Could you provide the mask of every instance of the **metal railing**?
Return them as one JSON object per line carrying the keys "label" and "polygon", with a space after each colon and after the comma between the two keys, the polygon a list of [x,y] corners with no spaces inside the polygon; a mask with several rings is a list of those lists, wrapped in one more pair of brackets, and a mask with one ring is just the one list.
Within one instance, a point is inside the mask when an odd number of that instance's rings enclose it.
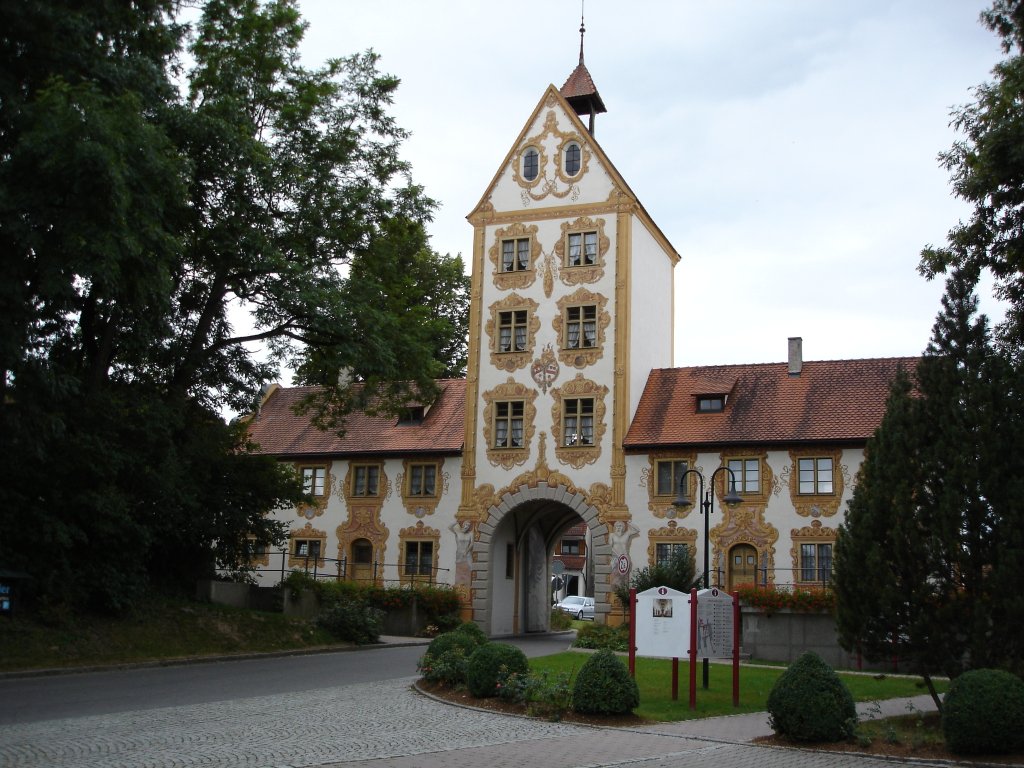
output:
{"label": "metal railing", "polygon": [[356,582],[360,583],[386,585],[423,584],[432,585],[439,582],[438,575],[450,573],[450,568],[424,568],[401,563],[387,563],[376,561],[357,564],[351,563],[347,557],[336,559],[310,554],[297,556],[284,549],[264,555],[270,560],[280,557],[280,565],[253,565],[252,573],[261,578],[268,575],[278,575],[282,583],[291,571],[300,571],[315,579]]}

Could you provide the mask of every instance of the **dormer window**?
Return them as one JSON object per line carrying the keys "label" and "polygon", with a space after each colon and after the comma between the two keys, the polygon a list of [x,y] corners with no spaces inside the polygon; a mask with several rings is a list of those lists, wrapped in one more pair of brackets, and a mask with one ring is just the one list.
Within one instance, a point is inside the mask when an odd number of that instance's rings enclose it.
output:
{"label": "dormer window", "polygon": [[425,416],[426,408],[422,405],[413,405],[405,408],[400,412],[398,420],[398,425],[417,425],[422,423]]}
{"label": "dormer window", "polygon": [[697,413],[710,413],[721,412],[724,410],[725,396],[721,395],[702,395],[697,397]]}

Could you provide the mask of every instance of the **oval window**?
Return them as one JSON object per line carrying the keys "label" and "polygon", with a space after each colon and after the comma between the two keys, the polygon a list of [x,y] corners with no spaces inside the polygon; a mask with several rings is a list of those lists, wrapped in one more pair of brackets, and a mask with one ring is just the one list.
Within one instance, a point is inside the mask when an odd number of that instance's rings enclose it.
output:
{"label": "oval window", "polygon": [[536,179],[539,173],[539,154],[537,150],[531,147],[524,152],[522,160],[522,174],[525,180],[530,181]]}
{"label": "oval window", "polygon": [[581,153],[579,145],[575,143],[571,143],[565,147],[564,156],[564,167],[565,173],[569,176],[574,176],[580,171]]}

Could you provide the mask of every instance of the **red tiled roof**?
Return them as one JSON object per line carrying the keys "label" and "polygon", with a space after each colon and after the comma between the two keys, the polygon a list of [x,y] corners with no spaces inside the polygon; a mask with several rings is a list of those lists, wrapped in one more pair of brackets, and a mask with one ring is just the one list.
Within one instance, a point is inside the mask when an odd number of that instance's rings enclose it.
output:
{"label": "red tiled roof", "polygon": [[[697,367],[652,370],[623,444],[628,451],[674,446],[819,442],[840,443],[864,443],[881,422],[890,383],[900,366],[912,373],[919,358],[872,359],[804,362],[799,376],[789,376],[787,363]],[[696,408],[697,395],[728,394],[723,412],[697,413]]]}
{"label": "red tiled roof", "polygon": [[589,104],[593,103],[595,107],[595,112],[604,113],[606,109],[589,72],[581,58],[579,65],[573,71],[559,90],[562,96],[577,109],[577,102]]}
{"label": "red tiled roof", "polygon": [[250,437],[259,447],[260,453],[284,456],[427,453],[458,453],[462,450],[464,435],[465,380],[439,380],[440,396],[430,407],[421,423],[400,425],[395,417],[369,416],[364,413],[356,413],[347,418],[345,435],[317,429],[307,417],[295,414],[293,407],[316,388],[310,387],[279,388],[273,391],[249,424]]}

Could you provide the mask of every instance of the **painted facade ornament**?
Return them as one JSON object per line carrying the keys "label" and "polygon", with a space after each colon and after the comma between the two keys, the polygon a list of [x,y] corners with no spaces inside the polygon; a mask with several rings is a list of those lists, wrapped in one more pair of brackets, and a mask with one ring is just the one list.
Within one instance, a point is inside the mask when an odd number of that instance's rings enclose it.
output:
{"label": "painted facade ornament", "polygon": [[[610,240],[605,233],[605,219],[580,216],[574,220],[564,222],[560,225],[561,235],[554,247],[554,252],[560,266],[559,279],[566,285],[571,286],[598,282],[604,275],[607,254],[610,248]],[[596,239],[596,252],[593,263],[587,263],[585,253],[580,256],[578,264],[573,264],[569,257],[570,251],[569,237],[575,235],[580,235],[584,240],[581,246],[585,248],[585,239],[586,233],[593,233]]]}
{"label": "painted facade ornament", "polygon": [[560,372],[560,367],[554,353],[553,346],[549,343],[545,347],[542,352],[541,356],[534,361],[531,367],[531,375],[536,384],[540,387],[542,392],[546,393],[548,389],[558,377]]}
{"label": "painted facade ornament", "polygon": [[[423,582],[432,583],[437,580],[437,575],[441,531],[425,525],[423,521],[418,521],[415,525],[399,530],[399,557],[398,568],[400,581],[404,584],[409,584],[415,582]],[[423,573],[421,563],[417,563],[413,566],[407,567],[407,560],[408,548],[405,542],[431,542],[431,562],[429,567],[430,573]]]}
{"label": "painted facade ornament", "polygon": [[[496,230],[494,242],[489,250],[489,258],[493,267],[493,283],[500,290],[525,289],[534,283],[537,275],[537,265],[542,253],[541,246],[537,238],[538,227],[534,225],[525,225],[521,223],[514,223],[507,227]],[[506,265],[503,243],[507,241],[518,241],[529,240],[527,262],[524,267],[516,262],[519,257],[519,251],[513,247],[512,260]]]}
{"label": "painted facade ornament", "polygon": [[[568,198],[575,202],[580,197],[580,190],[575,181],[587,172],[593,154],[585,137],[574,131],[559,131],[556,112],[550,107],[539,133],[524,139],[512,162],[512,179],[521,189],[521,197],[524,207],[528,207],[531,201],[541,201],[548,197],[559,199]],[[569,144],[576,144],[580,150],[580,164],[578,172],[571,176],[567,175],[560,160]],[[529,180],[523,174],[523,155],[532,149],[538,152],[537,176]],[[549,173],[552,166],[555,174]]]}
{"label": "painted facade ornament", "polygon": [[[581,373],[558,388],[553,388],[551,392],[554,402],[552,408],[552,424],[557,425],[559,432],[555,440],[555,455],[559,462],[578,469],[586,465],[595,463],[601,456],[601,443],[607,428],[605,421],[606,409],[605,400],[609,390],[606,386],[585,378]],[[589,444],[566,443],[565,400],[593,398],[592,431]]]}
{"label": "painted facade ornament", "polygon": [[[494,466],[499,466],[506,469],[525,464],[530,455],[530,445],[535,431],[536,409],[534,402],[538,396],[537,391],[517,382],[510,376],[505,383],[481,394],[485,404],[483,411],[483,433],[488,461]],[[521,433],[518,438],[519,446],[507,445],[496,445],[497,428],[501,425],[496,425],[496,404],[502,402],[522,402],[523,406],[522,422],[519,426]],[[506,437],[511,438],[511,432],[505,427]]]}
{"label": "painted facade ornament", "polygon": [[[557,336],[562,342],[557,356],[566,365],[581,369],[594,364],[603,357],[606,340],[606,333],[612,318],[605,308],[609,300],[600,294],[581,288],[571,294],[560,298],[557,302],[558,313],[551,322]],[[567,311],[570,308],[580,309],[588,306],[594,308],[595,316],[591,325],[587,325],[582,319],[578,320],[573,328],[568,328]]]}
{"label": "painted facade ornament", "polygon": [[297,555],[293,544],[289,546],[288,561],[288,567],[296,567],[315,566],[321,569],[326,564],[324,551],[327,535],[325,531],[314,529],[308,521],[303,528],[290,531],[289,536],[290,541],[301,540],[320,541],[319,554],[316,558],[310,558],[304,555]]}
{"label": "painted facade ornament", "polygon": [[722,511],[722,521],[710,530],[711,543],[714,549],[712,570],[725,574],[728,583],[727,554],[732,547],[738,544],[749,544],[756,550],[761,571],[768,583],[775,583],[774,545],[779,536],[778,530],[764,519],[765,507],[745,504],[732,509],[725,507]]}
{"label": "painted facade ornament", "polygon": [[790,551],[793,577],[790,581],[797,582],[800,571],[800,549],[802,544],[827,544],[834,545],[837,537],[837,530],[823,525],[821,521],[816,519],[812,521],[810,525],[797,529],[792,529],[791,534],[793,546]]}
{"label": "painted facade ornament", "polygon": [[[491,314],[485,324],[485,332],[489,337],[490,360],[492,365],[501,370],[511,373],[527,366],[530,362],[540,324],[538,313],[539,303],[514,293],[490,305]],[[527,315],[526,324],[521,329],[515,328],[510,329],[508,338],[503,340],[500,324],[502,312],[526,311]],[[503,344],[509,347],[508,351],[501,350]]]}
{"label": "painted facade ornament", "polygon": [[609,532],[608,537],[612,552],[612,560],[611,583],[613,591],[620,584],[628,584],[633,565],[629,557],[630,546],[632,539],[636,537],[640,531],[632,522],[625,520],[616,520],[608,525]]}

